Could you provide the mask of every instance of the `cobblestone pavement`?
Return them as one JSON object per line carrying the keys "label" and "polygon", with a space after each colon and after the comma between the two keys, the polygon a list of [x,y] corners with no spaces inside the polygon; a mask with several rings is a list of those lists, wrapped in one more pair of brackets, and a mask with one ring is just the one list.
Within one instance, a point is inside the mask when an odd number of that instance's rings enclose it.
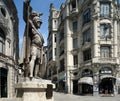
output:
{"label": "cobblestone pavement", "polygon": [[84,96],[76,95],[66,94],[62,93],[54,92],[54,98],[55,100],[53,101],[120,101],[120,95],[113,97],[101,97],[97,96],[99,97],[89,96]]}

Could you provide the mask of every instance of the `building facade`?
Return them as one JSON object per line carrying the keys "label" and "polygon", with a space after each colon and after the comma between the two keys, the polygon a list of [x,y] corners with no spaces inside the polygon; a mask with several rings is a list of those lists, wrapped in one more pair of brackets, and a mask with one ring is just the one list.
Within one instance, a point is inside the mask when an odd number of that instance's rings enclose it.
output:
{"label": "building facade", "polygon": [[[51,7],[50,5],[49,36],[48,47],[51,46],[48,49],[48,52],[53,52],[48,55],[48,59],[49,58],[53,59],[55,65],[51,68],[56,67],[56,74],[52,73],[53,71],[54,70],[49,67],[48,68],[48,73],[50,74],[49,78],[56,76],[56,80],[57,88],[58,91],[64,91],[68,93],[87,94],[96,95],[94,96],[105,94],[115,95],[115,94],[119,93],[119,89],[120,87],[119,83],[120,73],[120,64],[119,66],[120,60],[120,44],[119,40],[120,36],[120,24],[119,1],[117,0],[65,0],[67,1],[63,4],[62,4],[59,11],[54,9],[53,4]],[[48,61],[48,65],[53,65],[53,62]],[[57,42],[53,41],[54,37],[55,34],[56,36],[56,41]],[[54,53],[54,48],[57,48],[56,49],[56,55],[52,53]],[[51,24],[52,27],[50,27]],[[55,47],[54,46],[55,43]]]}
{"label": "building facade", "polygon": [[14,86],[17,81],[17,69],[19,52],[19,47],[18,30],[18,20],[17,11],[15,6],[13,0],[0,0],[0,98],[6,97],[10,98],[15,96],[15,91]]}
{"label": "building facade", "polygon": [[56,42],[57,36],[56,36],[58,32],[58,23],[59,13],[60,11],[55,9],[53,4],[50,5],[50,9],[49,12],[50,10],[49,23],[49,28],[48,26],[49,30],[49,34],[47,40],[48,45],[47,50],[48,48],[47,53],[47,62],[48,60],[47,67],[47,78],[50,79],[55,83],[56,83],[57,79],[57,72],[56,57],[57,53],[55,52],[57,52],[56,48],[57,50]]}

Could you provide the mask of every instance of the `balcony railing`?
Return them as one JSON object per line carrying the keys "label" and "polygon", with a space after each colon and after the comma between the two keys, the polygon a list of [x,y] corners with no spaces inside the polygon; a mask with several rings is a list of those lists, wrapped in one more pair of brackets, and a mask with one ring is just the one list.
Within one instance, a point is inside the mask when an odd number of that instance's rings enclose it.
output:
{"label": "balcony railing", "polygon": [[99,57],[98,61],[101,63],[114,63],[118,61],[116,60],[118,59],[109,57],[107,58],[108,57],[105,58]]}
{"label": "balcony railing", "polygon": [[110,64],[114,64],[118,63],[117,58],[115,57],[97,57],[92,59],[92,63],[105,63],[106,65],[106,63]]}
{"label": "balcony railing", "polygon": [[78,9],[77,8],[73,8],[70,13],[71,14],[78,13]]}

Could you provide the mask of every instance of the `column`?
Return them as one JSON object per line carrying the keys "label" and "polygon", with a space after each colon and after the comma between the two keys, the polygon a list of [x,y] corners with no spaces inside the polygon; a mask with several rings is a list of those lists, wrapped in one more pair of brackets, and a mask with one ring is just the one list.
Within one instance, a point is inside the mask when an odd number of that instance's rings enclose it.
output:
{"label": "column", "polygon": [[93,80],[93,96],[99,96],[99,73],[94,73]]}
{"label": "column", "polygon": [[115,43],[114,47],[114,51],[113,54],[114,52],[114,57],[117,57],[117,51],[118,53],[117,49],[118,51],[117,46],[117,20],[114,20],[114,45]]}
{"label": "column", "polygon": [[65,31],[65,35],[64,39],[65,45],[65,60],[66,74],[66,89],[67,93],[71,93],[71,79],[70,74],[71,76],[70,72],[71,68],[73,65],[73,56],[71,52],[72,48],[72,43],[71,32],[69,27],[70,27],[69,19],[66,19],[65,24],[65,28],[64,26]]}
{"label": "column", "polygon": [[97,26],[97,22],[94,18],[93,25],[93,34],[94,32],[93,37],[93,57],[96,58],[94,57],[99,56],[98,53],[98,37]]}

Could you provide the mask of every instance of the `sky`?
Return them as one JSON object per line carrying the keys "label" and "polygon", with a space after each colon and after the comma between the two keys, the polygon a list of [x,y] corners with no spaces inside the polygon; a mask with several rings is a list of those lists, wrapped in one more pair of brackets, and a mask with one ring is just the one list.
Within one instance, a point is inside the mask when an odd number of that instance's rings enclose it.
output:
{"label": "sky", "polygon": [[[65,0],[31,0],[30,6],[31,5],[34,11],[39,12],[44,14],[41,16],[41,18],[43,22],[40,29],[39,28],[39,32],[41,32],[43,36],[45,41],[45,45],[47,45],[48,28],[48,23],[49,11],[50,3],[53,3],[55,8],[58,9],[60,8],[61,4],[65,2]],[[25,27],[25,24],[23,18],[23,1],[25,0],[14,0],[14,2],[17,8],[19,21],[19,41],[20,51],[21,49],[23,36]]]}

